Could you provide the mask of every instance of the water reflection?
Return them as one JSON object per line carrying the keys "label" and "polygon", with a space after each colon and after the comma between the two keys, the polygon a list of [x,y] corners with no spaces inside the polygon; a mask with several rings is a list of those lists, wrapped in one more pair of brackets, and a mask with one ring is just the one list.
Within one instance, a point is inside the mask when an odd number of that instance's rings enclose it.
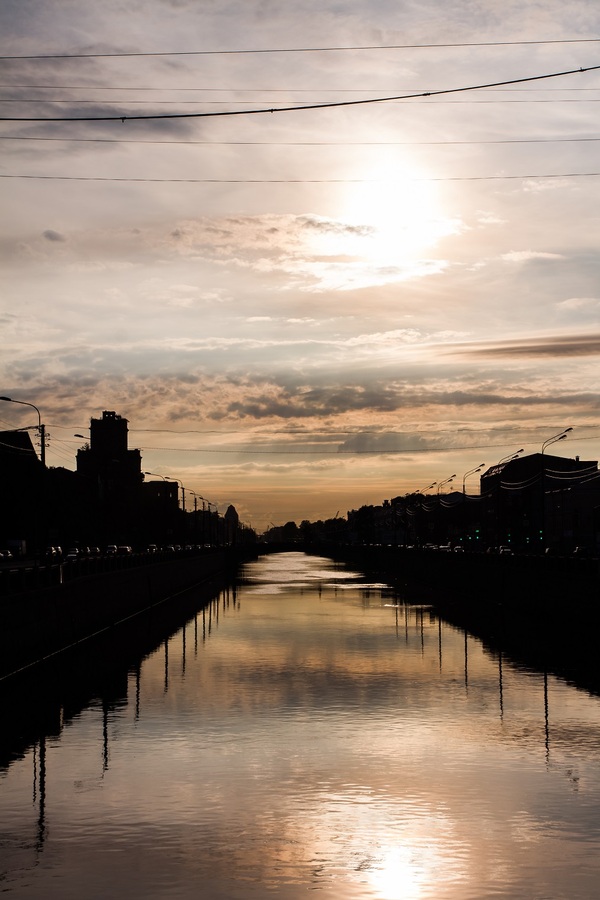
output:
{"label": "water reflection", "polygon": [[374,584],[323,559],[287,553],[248,565],[238,587],[224,589],[154,641],[147,654],[100,675],[82,703],[75,682],[82,668],[64,671],[56,687],[42,691],[42,683],[10,701],[31,704],[39,729],[34,741],[4,747],[0,798],[2,889],[13,897],[56,897],[301,898],[311,889],[326,897],[389,900],[468,900],[473,897],[589,899],[600,885],[600,729],[598,700],[541,671],[522,669],[501,653],[493,653],[467,631],[443,622],[430,606],[407,604],[385,585]]}

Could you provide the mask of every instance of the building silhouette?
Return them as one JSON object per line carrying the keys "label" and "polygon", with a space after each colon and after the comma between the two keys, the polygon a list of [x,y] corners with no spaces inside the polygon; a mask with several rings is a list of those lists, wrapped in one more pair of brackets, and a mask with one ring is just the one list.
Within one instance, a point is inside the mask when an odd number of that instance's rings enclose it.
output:
{"label": "building silhouette", "polygon": [[0,462],[2,477],[0,512],[0,553],[4,550],[36,552],[44,541],[44,471],[27,430],[0,431]]}
{"label": "building silhouette", "polygon": [[76,469],[83,495],[88,498],[91,513],[96,520],[100,542],[133,541],[139,532],[141,491],[143,479],[140,449],[128,449],[128,420],[112,411],[103,411],[101,419],[90,419],[90,443],[79,449],[76,458]]}
{"label": "building silhouette", "polygon": [[507,545],[520,552],[571,552],[577,546],[596,547],[598,542],[598,508],[600,504],[600,475],[597,462],[537,453],[493,466],[481,475],[482,525],[484,538],[488,545]]}

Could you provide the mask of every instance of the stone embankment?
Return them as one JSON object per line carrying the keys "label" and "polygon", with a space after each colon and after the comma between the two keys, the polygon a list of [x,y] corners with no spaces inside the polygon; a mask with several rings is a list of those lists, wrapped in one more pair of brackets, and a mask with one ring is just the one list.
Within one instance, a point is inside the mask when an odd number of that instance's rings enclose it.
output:
{"label": "stone embankment", "polygon": [[468,606],[499,603],[520,608],[549,605],[562,602],[567,596],[576,596],[588,605],[597,605],[600,601],[600,560],[596,558],[524,555],[503,555],[496,553],[458,553],[436,549],[421,549],[390,546],[327,545],[309,547],[309,552],[321,553],[389,581],[406,592],[407,601],[435,594],[438,603],[444,603],[449,606]]}
{"label": "stone embankment", "polygon": [[486,647],[495,654],[505,654],[540,672],[552,672],[594,693],[600,694],[600,670],[598,664],[598,635],[600,627],[600,559],[590,558],[463,553],[390,547],[337,547],[330,545],[310,550],[344,563],[378,581],[384,581],[396,587],[400,603],[426,604],[454,626],[480,638]]}
{"label": "stone embankment", "polygon": [[175,601],[179,595],[195,587],[224,585],[235,576],[239,563],[248,555],[233,548],[216,548],[196,554],[124,559],[103,567],[100,563],[86,567],[53,566],[42,569],[23,567],[21,571],[13,570],[11,583],[6,578],[0,600],[0,679],[8,677],[83,641],[108,630],[162,604]]}

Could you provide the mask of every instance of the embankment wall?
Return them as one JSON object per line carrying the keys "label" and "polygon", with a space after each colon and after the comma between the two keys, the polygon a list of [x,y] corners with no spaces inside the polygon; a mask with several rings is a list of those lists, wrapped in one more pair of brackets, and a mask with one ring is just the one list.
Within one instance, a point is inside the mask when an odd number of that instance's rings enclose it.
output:
{"label": "embankment wall", "polygon": [[202,555],[163,560],[81,577],[40,589],[12,593],[3,597],[0,603],[0,678],[6,677],[66,648],[113,627],[195,586],[212,581],[226,583],[227,579],[234,576],[241,557],[229,547]]}

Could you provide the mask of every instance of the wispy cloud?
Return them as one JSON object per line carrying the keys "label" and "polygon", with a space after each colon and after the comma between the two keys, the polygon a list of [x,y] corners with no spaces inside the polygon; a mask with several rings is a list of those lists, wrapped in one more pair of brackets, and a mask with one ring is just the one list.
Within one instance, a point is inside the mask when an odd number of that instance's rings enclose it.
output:
{"label": "wispy cloud", "polygon": [[475,346],[471,345],[455,346],[450,352],[470,356],[493,357],[567,357],[594,356],[600,354],[600,333],[592,334],[545,336],[537,338],[506,341],[494,343],[485,343]]}

